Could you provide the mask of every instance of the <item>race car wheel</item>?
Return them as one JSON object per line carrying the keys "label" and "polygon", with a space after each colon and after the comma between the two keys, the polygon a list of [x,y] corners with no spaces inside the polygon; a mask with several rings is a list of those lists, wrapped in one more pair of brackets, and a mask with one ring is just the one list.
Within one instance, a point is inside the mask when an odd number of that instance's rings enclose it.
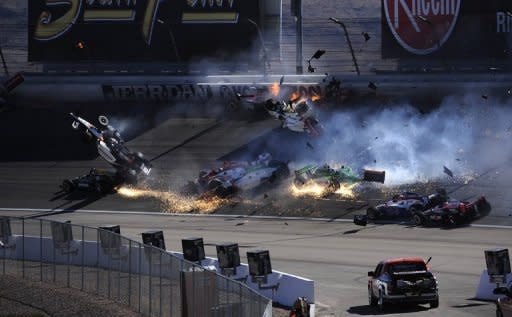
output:
{"label": "race car wheel", "polygon": [[439,307],[439,299],[436,299],[438,300],[432,301],[430,302],[429,305],[431,309],[434,309]]}
{"label": "race car wheel", "polygon": [[61,186],[63,191],[66,193],[69,193],[73,191],[74,187],[73,183],[69,180],[64,180]]}
{"label": "race car wheel", "polygon": [[214,193],[217,197],[222,198],[226,198],[232,195],[236,192],[235,188],[232,186],[225,188],[227,187],[222,186],[218,186],[214,191]]}
{"label": "race car wheel", "polygon": [[97,182],[95,186],[96,192],[103,195],[108,193],[112,190],[112,186],[106,182]]}
{"label": "race car wheel", "polygon": [[367,216],[369,220],[376,220],[378,217],[378,211],[375,207],[371,207],[367,209]]}
{"label": "race car wheel", "polygon": [[420,226],[424,224],[424,220],[423,216],[418,213],[414,213],[412,218],[413,222],[416,226]]}
{"label": "race car wheel", "polygon": [[341,186],[339,182],[337,181],[331,181],[330,183],[329,181],[328,187],[330,191],[335,192],[339,189],[340,189]]}
{"label": "race car wheel", "polygon": [[287,165],[285,164],[281,164],[281,165],[277,170],[273,172],[270,181],[272,182],[277,180],[281,180],[286,178],[290,175],[290,171]]}
{"label": "race car wheel", "polygon": [[109,119],[105,116],[104,115],[100,115],[98,118],[99,123],[104,126],[108,126],[109,122]]}
{"label": "race car wheel", "polygon": [[377,304],[377,300],[373,295],[371,288],[369,286],[368,291],[368,301],[370,306],[376,306]]}

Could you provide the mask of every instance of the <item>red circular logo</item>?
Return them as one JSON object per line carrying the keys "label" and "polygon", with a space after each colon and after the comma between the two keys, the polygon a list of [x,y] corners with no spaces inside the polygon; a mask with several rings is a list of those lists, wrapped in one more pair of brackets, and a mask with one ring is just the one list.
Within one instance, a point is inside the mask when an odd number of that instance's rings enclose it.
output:
{"label": "red circular logo", "polygon": [[389,27],[394,36],[402,47],[413,54],[424,55],[437,51],[447,40],[450,36],[456,23],[460,10],[461,0],[383,0],[386,19]]}

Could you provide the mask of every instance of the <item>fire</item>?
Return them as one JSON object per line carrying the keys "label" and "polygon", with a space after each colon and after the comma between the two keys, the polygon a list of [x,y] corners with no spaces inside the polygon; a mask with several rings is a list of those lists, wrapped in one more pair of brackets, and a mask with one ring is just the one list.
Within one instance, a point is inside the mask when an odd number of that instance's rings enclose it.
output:
{"label": "fire", "polygon": [[293,100],[297,99],[302,95],[298,92],[293,92],[290,96],[290,98],[288,99]]}
{"label": "fire", "polygon": [[159,200],[164,211],[169,212],[183,213],[190,212],[209,213],[214,211],[218,208],[227,203],[228,199],[223,199],[216,197],[204,197],[196,199],[197,198],[183,196],[169,191],[163,191],[148,189],[144,189],[128,187],[123,187],[118,188],[117,193],[122,196],[129,199],[139,199],[150,198]]}
{"label": "fire", "polygon": [[280,87],[278,83],[276,82],[274,82],[272,86],[270,88],[272,95],[276,97],[279,95],[280,91]]}
{"label": "fire", "polygon": [[[302,197],[307,196],[315,198],[321,198],[325,197],[330,194],[333,194],[332,190],[325,185],[321,184],[312,181],[298,187],[294,184],[291,185],[290,190],[294,197]],[[333,193],[340,196],[343,198],[355,198],[355,194],[353,190],[357,184],[340,184],[340,188]]]}
{"label": "fire", "polygon": [[322,98],[318,95],[317,94],[313,94],[311,97],[311,99],[313,102],[318,100]]}

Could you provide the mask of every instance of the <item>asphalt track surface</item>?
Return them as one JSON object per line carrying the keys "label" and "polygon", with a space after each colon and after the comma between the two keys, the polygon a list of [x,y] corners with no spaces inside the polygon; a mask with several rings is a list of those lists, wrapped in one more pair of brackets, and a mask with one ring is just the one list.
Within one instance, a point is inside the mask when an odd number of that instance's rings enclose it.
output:
{"label": "asphalt track surface", "polygon": [[[70,220],[74,223],[95,226],[105,224],[121,224],[122,233],[139,241],[142,230],[163,228],[169,249],[180,250],[180,238],[191,236],[202,236],[207,244],[206,253],[215,257],[214,243],[233,241],[240,243],[242,254],[252,248],[266,248],[270,250],[274,269],[311,278],[316,281],[316,300],[319,316],[343,316],[376,315],[381,314],[367,306],[366,272],[373,269],[379,260],[392,257],[413,256],[433,257],[432,270],[437,273],[440,285],[441,302],[439,310],[428,310],[420,306],[409,306],[392,309],[383,314],[390,316],[405,314],[415,316],[494,316],[494,304],[472,300],[480,275],[485,266],[483,250],[499,246],[510,248],[512,217],[509,216],[512,197],[508,188],[497,188],[494,184],[499,177],[501,183],[512,175],[507,162],[481,173],[480,177],[466,185],[451,183],[445,184],[451,195],[472,200],[482,193],[487,196],[493,207],[489,215],[474,222],[478,226],[450,229],[412,227],[407,224],[377,224],[362,228],[349,223],[354,213],[362,213],[369,202],[357,201],[296,199],[291,202],[281,203],[282,197],[270,191],[267,199],[257,193],[254,204],[233,204],[218,211],[228,215],[215,217],[173,216],[162,213],[161,205],[156,199],[149,198],[130,200],[115,194],[104,196],[80,194],[65,195],[59,192],[59,185],[63,179],[85,174],[91,167],[107,167],[102,161],[86,151],[82,152],[83,145],[72,142],[76,135],[67,136],[59,129],[70,128],[68,122],[61,127],[56,124],[51,131],[44,130],[45,124],[34,121],[29,133],[10,130],[16,141],[3,143],[6,154],[0,165],[0,214]],[[243,153],[250,143],[274,133],[279,123],[267,120],[258,121],[202,119],[170,119],[153,129],[146,130],[129,142],[130,148],[143,152],[150,158],[156,157],[154,173],[159,180],[164,180],[173,186],[194,178],[199,169],[217,160]],[[310,220],[240,218],[232,215],[278,215],[278,210],[290,211],[281,214],[292,216],[322,216],[328,218],[314,221]],[[23,159],[9,160],[9,152],[30,152],[31,140],[34,148],[43,150]],[[3,123],[16,121],[18,114],[10,113],[2,118]],[[62,160],[62,152],[67,154],[66,160]],[[106,211],[97,214],[93,210]]]}

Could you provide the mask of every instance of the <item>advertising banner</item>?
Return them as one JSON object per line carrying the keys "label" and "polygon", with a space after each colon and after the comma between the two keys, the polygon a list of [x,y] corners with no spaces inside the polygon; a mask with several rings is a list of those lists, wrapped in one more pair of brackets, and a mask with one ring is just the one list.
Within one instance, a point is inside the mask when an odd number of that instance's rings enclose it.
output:
{"label": "advertising banner", "polygon": [[260,21],[259,1],[226,0],[50,0],[30,0],[29,5],[29,25],[28,32],[30,61],[66,61],[89,60],[118,61],[167,61],[188,60],[195,57],[208,56],[229,56],[250,47],[257,33],[257,29],[250,21]]}
{"label": "advertising banner", "polygon": [[508,56],[512,29],[512,2],[501,0],[491,0],[485,1],[475,0],[382,0],[381,20],[382,24],[382,58],[395,58],[416,56],[429,58],[436,57],[481,57],[504,58]]}

